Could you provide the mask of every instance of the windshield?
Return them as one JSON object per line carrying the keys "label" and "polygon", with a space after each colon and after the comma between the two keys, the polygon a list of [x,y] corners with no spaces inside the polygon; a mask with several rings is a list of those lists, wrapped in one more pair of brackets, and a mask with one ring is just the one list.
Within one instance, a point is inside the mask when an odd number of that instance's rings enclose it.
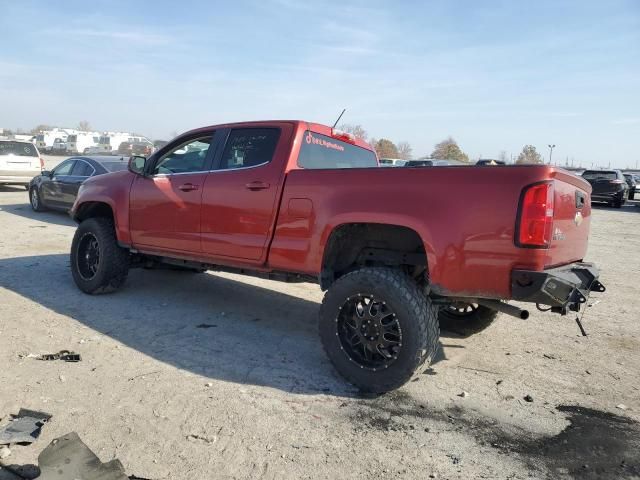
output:
{"label": "windshield", "polygon": [[308,131],[305,133],[298,160],[298,165],[303,168],[312,169],[360,168],[374,167],[378,166],[374,152],[327,136]]}
{"label": "windshield", "polygon": [[77,135],[69,135],[67,139],[68,142],[76,142],[77,140]]}
{"label": "windshield", "polygon": [[10,141],[0,141],[0,155],[10,155],[32,157],[37,157],[38,155],[37,151],[34,145],[29,143]]}
{"label": "windshield", "polygon": [[582,177],[587,180],[616,180],[617,176],[616,172],[604,171],[587,171],[583,173]]}

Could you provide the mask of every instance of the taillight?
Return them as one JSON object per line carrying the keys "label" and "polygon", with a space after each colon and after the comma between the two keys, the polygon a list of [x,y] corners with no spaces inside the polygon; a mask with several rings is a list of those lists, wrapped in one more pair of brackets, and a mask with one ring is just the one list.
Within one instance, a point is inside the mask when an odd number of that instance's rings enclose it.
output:
{"label": "taillight", "polygon": [[44,170],[45,162],[44,164],[44,159],[41,157],[39,157],[40,166],[41,170]]}
{"label": "taillight", "polygon": [[521,200],[519,222],[517,232],[517,242],[518,246],[538,248],[548,248],[551,242],[553,226],[554,206],[554,190],[553,183],[549,182],[532,185],[527,188],[524,193]]}
{"label": "taillight", "polygon": [[356,139],[354,135],[353,134],[336,129],[332,129],[332,135],[331,133],[332,138],[338,139],[342,141],[344,141],[348,143],[354,144],[356,143]]}

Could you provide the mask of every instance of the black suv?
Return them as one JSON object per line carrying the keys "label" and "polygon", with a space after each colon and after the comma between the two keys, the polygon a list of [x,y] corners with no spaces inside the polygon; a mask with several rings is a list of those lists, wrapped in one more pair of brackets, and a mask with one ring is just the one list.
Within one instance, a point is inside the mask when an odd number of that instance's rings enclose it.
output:
{"label": "black suv", "polygon": [[625,173],[624,176],[625,179],[629,188],[629,193],[628,198],[633,201],[637,188],[640,187],[640,176],[633,174],[629,174]]}
{"label": "black suv", "polygon": [[582,177],[590,183],[593,189],[591,196],[592,201],[605,202],[617,208],[621,208],[626,201],[629,188],[624,176],[620,170],[588,170],[582,173]]}

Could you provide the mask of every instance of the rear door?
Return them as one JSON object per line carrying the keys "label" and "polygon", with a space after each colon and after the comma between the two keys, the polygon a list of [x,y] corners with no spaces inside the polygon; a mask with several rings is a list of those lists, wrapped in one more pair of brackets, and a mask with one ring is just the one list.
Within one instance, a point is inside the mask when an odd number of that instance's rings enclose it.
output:
{"label": "rear door", "polygon": [[271,127],[237,128],[226,131],[226,141],[221,153],[216,160],[215,168],[207,177],[203,194],[202,221],[202,244],[204,253],[213,256],[237,258],[257,263],[263,261],[266,256],[266,249],[275,221],[279,191],[283,182],[285,165],[290,151],[294,125],[282,123]]}
{"label": "rear door", "polygon": [[67,208],[71,208],[77,196],[80,185],[88,178],[95,174],[95,168],[85,160],[77,158],[69,176],[65,177],[60,183],[61,196],[61,200]]}
{"label": "rear door", "polygon": [[133,244],[142,248],[147,247],[168,251],[195,253],[201,252],[201,229],[200,224],[202,195],[206,177],[212,163],[216,139],[215,132],[211,131],[184,138],[178,139],[159,156],[154,158],[147,177],[137,176],[132,187],[130,198],[130,227]]}

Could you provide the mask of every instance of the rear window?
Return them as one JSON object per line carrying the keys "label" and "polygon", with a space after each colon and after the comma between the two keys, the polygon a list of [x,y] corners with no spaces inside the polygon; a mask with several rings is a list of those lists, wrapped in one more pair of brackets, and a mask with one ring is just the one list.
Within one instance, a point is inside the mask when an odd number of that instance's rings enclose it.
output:
{"label": "rear window", "polygon": [[616,172],[604,171],[585,171],[582,175],[583,178],[587,180],[616,180],[618,177]]}
{"label": "rear window", "polygon": [[29,143],[10,141],[0,141],[0,155],[10,155],[32,157],[37,157],[38,155],[37,151],[34,145]]}
{"label": "rear window", "polygon": [[298,159],[298,166],[308,169],[331,169],[376,167],[378,166],[374,152],[327,136],[312,132],[307,131],[304,136]]}
{"label": "rear window", "polygon": [[115,172],[125,170],[127,169],[127,162],[102,162],[101,165],[109,172]]}
{"label": "rear window", "polygon": [[110,137],[106,136],[101,136],[99,140],[99,144],[104,145],[109,145],[110,143]]}
{"label": "rear window", "polygon": [[77,142],[77,135],[69,135],[67,139],[68,142]]}
{"label": "rear window", "polygon": [[272,128],[249,128],[247,129],[233,129],[229,135],[221,161],[220,169],[231,169],[253,167],[267,163],[272,160],[278,141],[280,134],[280,130]]}

